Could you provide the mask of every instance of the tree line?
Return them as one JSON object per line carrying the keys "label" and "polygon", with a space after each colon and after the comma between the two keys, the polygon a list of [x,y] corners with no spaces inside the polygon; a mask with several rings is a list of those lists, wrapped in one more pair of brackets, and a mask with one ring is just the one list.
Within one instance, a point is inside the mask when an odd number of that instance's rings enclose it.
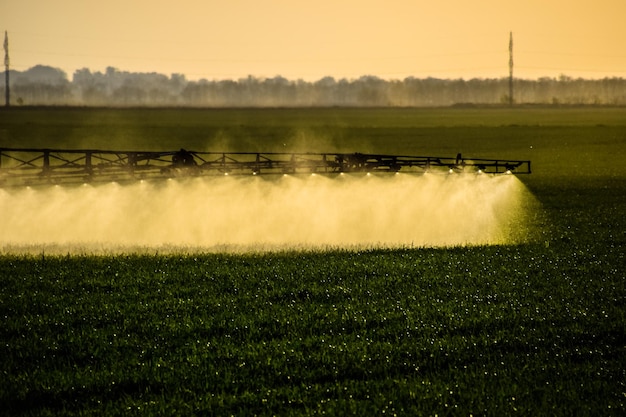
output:
{"label": "tree line", "polygon": [[[418,107],[464,105],[503,105],[509,103],[509,77],[496,78],[452,79],[406,77],[402,80],[387,80],[368,75],[353,79],[338,79],[328,76],[316,81],[290,80],[280,76],[261,78],[250,76],[236,80],[187,80],[183,74],[135,73],[109,67],[103,72],[93,72],[86,68],[75,71],[70,82],[65,71],[47,66],[39,65],[22,72],[10,71],[11,105],[142,106],[252,107],[377,106]],[[533,80],[514,79],[514,103],[521,104],[583,105],[626,105],[626,79],[620,78],[588,79],[574,78],[563,75],[556,78],[545,77]],[[4,97],[4,83],[1,84],[0,93]]]}

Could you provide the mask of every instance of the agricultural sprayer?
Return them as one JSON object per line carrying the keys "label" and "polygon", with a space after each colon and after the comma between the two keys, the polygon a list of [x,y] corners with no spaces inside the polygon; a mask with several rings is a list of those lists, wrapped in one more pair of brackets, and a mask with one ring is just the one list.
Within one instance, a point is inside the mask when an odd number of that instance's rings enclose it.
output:
{"label": "agricultural sprayer", "polygon": [[157,178],[168,178],[181,176],[287,174],[319,173],[324,174],[361,173],[432,172],[491,174],[531,174],[531,163],[527,160],[511,160],[464,158],[460,153],[454,157],[415,156],[354,153],[220,152],[203,152],[181,149],[174,151],[121,151],[86,149],[45,149],[23,148],[0,148],[0,184],[4,186],[30,184],[55,184],[100,181],[120,181]]}

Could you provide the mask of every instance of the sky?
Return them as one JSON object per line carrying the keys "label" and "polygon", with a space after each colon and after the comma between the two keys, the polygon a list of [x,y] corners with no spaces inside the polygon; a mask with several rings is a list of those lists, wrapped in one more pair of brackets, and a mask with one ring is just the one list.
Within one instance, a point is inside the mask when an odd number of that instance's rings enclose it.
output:
{"label": "sky", "polygon": [[94,72],[114,67],[121,71],[183,74],[190,80],[240,79],[250,75],[261,78],[280,76],[293,80],[316,81],[326,76],[353,79],[370,74],[384,79],[425,78],[499,78],[509,76],[509,34],[513,34],[514,77],[528,79],[565,75],[585,78],[626,77],[626,0],[306,0],[181,0],[173,1],[151,0],[0,0],[0,29],[8,32],[11,69],[22,71],[39,64],[61,68],[71,78],[76,70],[86,68]]}

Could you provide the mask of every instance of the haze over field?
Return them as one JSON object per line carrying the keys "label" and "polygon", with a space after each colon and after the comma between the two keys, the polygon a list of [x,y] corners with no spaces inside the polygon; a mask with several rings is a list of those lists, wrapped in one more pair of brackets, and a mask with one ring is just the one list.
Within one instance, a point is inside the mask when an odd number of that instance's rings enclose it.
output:
{"label": "haze over field", "polygon": [[352,79],[368,74],[386,79],[423,78],[495,78],[508,76],[508,52],[509,31],[514,33],[515,75],[520,78],[557,77],[561,74],[585,78],[626,77],[626,55],[624,51],[626,2],[619,0],[586,1],[568,0],[511,2],[494,0],[464,1],[360,0],[301,2],[274,0],[267,2],[236,0],[226,2],[183,0],[177,2],[112,0],[106,2],[21,0],[0,2],[0,28],[9,31],[12,69],[23,71],[38,64],[46,64],[72,74],[81,67],[103,72],[109,66],[132,72],[182,73],[190,80],[238,79],[251,75],[262,78],[280,75],[289,79],[317,80],[327,76]]}
{"label": "haze over field", "polygon": [[[84,69],[76,71],[70,79],[61,69],[39,65],[22,72],[12,70],[10,80],[11,104],[22,105],[122,106],[127,107],[349,107],[435,107],[469,103],[493,105],[509,104],[509,78],[485,79],[448,79],[408,77],[402,80],[386,80],[373,76],[364,76],[351,80],[326,77],[317,81],[289,80],[283,77],[259,78],[251,76],[237,80],[190,81],[180,74],[134,73],[109,67],[103,72]],[[537,80],[513,79],[513,102],[518,104],[583,105],[626,105],[626,78],[578,79],[563,75],[556,78],[541,78]],[[4,84],[0,84],[0,95],[4,96]]]}
{"label": "haze over field", "polygon": [[114,183],[93,186],[28,188],[0,190],[0,214],[5,221],[0,244],[3,252],[115,252],[129,250],[168,250],[172,248],[199,248],[205,250],[263,250],[281,248],[448,246],[452,245],[497,244],[516,241],[521,235],[527,237],[530,226],[526,220],[535,200],[515,176],[413,174],[392,175],[292,176],[266,178],[241,176],[136,183],[124,186]]}

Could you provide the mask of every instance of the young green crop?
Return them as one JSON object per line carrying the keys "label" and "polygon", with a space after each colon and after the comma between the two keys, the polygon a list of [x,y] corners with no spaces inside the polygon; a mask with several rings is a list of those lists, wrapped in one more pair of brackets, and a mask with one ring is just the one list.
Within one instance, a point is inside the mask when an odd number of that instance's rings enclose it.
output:
{"label": "young green crop", "polygon": [[5,257],[1,259],[3,328],[1,365],[6,377],[0,385],[5,409],[14,414],[122,412],[129,409],[151,415],[183,412],[227,414],[396,413],[400,414],[461,413],[500,415],[515,412],[560,414],[610,412],[623,406],[624,284],[616,267],[624,260],[620,253],[601,253],[593,241],[581,240],[515,246],[355,252],[292,252],[252,255],[212,255],[89,257]]}
{"label": "young green crop", "polygon": [[[291,129],[295,123],[306,125],[338,112],[336,124],[328,127],[339,146],[357,146],[359,134],[378,149],[406,146],[412,151],[424,145],[446,149],[469,148],[498,154],[504,150],[522,159],[531,154],[536,173],[522,179],[541,205],[533,220],[539,231],[527,244],[439,248],[303,251],[233,254],[188,253],[153,255],[88,256],[4,255],[0,258],[0,404],[5,415],[199,414],[230,415],[392,414],[403,415],[622,415],[625,408],[626,374],[625,329],[626,175],[620,162],[625,130],[620,108],[585,116],[585,110],[485,113],[402,110],[376,113],[347,110],[326,109],[312,115],[303,110],[255,112],[227,111],[221,114],[227,131],[253,132],[259,124],[263,135]],[[210,114],[213,119],[184,128],[181,138],[200,132],[209,123],[219,128],[218,112],[166,110],[157,123],[152,112],[122,113],[142,128],[147,122],[167,125],[152,130],[160,140],[176,131],[172,114],[197,120]],[[61,119],[34,132],[68,132]],[[17,118],[2,134],[29,131]],[[119,111],[105,111],[116,130]],[[104,130],[86,126],[97,138]],[[171,146],[175,141],[153,145]]]}

